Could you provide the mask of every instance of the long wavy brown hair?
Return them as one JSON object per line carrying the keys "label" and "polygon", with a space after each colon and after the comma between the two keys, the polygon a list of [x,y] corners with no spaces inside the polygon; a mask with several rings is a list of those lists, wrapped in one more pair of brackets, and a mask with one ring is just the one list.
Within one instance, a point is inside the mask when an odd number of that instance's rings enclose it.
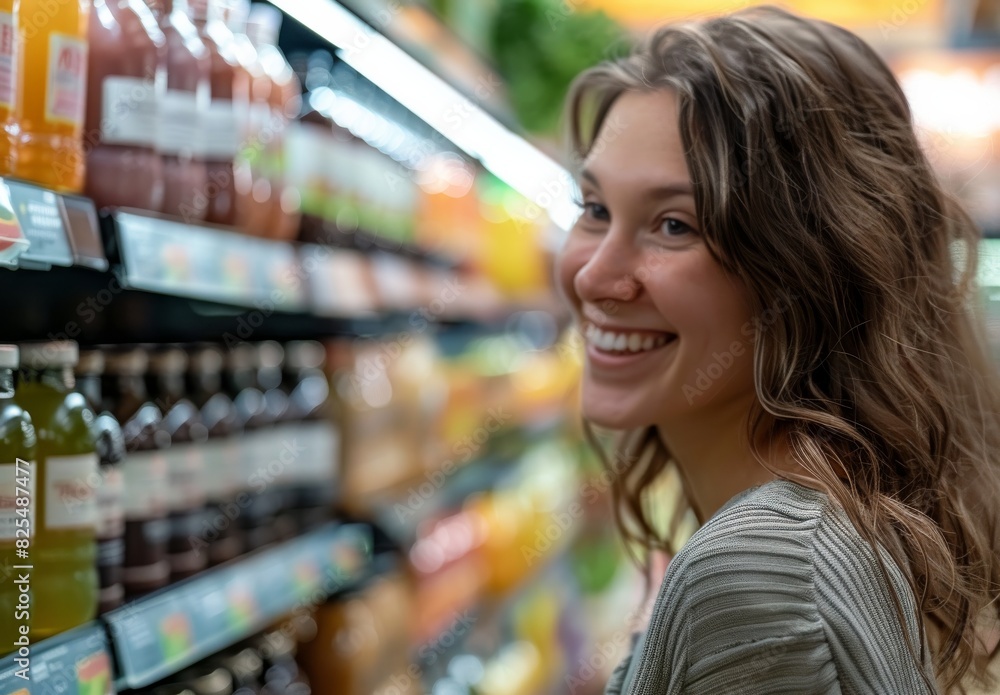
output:
{"label": "long wavy brown hair", "polygon": [[[626,90],[673,90],[679,102],[679,123],[704,240],[718,263],[749,287],[751,306],[758,317],[770,306],[788,305],[756,335],[753,365],[758,403],[748,422],[748,442],[789,435],[794,455],[814,485],[827,492],[871,544],[880,543],[907,575],[927,630],[913,650],[915,660],[930,649],[939,688],[958,692],[967,673],[984,677],[977,625],[1000,618],[1000,375],[990,357],[976,276],[980,231],[959,204],[943,190],[919,144],[905,96],[887,65],[862,39],[842,28],[771,7],[756,7],[718,18],[668,26],[656,31],[628,57],[602,64],[577,77],[567,101],[574,157],[581,162],[595,145],[614,100]],[[648,488],[672,462],[670,453],[652,428],[626,434],[615,458],[614,497],[620,530],[630,540],[672,552],[669,536],[652,521]]]}

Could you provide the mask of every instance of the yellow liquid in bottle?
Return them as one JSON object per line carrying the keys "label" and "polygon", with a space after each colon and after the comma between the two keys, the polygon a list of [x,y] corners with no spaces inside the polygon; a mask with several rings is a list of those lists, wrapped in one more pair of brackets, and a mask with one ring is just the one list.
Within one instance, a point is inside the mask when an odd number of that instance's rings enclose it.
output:
{"label": "yellow liquid in bottle", "polygon": [[[19,0],[0,0],[0,125],[6,126],[12,117],[17,87],[17,47],[19,42],[17,30],[17,15],[20,4]],[[12,154],[9,140],[4,133],[0,133],[0,176],[9,175],[13,170]]]}
{"label": "yellow liquid in bottle", "polygon": [[[13,567],[23,565],[27,561],[18,557],[18,540],[29,547],[21,549],[26,554],[30,552],[34,527],[30,506],[35,504],[36,474],[36,435],[29,415],[12,399],[12,389],[7,389],[11,377],[0,375],[0,389],[0,431],[0,575],[5,578],[0,587],[0,656],[16,649],[23,625],[30,627],[30,614],[34,604],[32,586],[33,574]],[[24,584],[26,599],[20,599],[22,583],[16,580],[28,573],[29,581]],[[17,504],[18,497],[26,499],[27,503]]]}
{"label": "yellow liquid in bottle", "polygon": [[93,415],[81,393],[68,392],[50,372],[24,374],[16,392],[18,403],[30,413],[38,434],[35,510],[35,536],[31,547],[33,601],[31,632],[33,642],[88,622],[96,616],[98,600],[98,578],[96,570],[96,490],[99,482],[98,461],[92,436]]}
{"label": "yellow liquid in bottle", "polygon": [[17,15],[19,76],[12,120],[8,127],[15,176],[63,192],[79,193],[83,189],[84,179],[83,125],[86,102],[87,52],[87,30],[90,2],[86,0],[21,0]]}

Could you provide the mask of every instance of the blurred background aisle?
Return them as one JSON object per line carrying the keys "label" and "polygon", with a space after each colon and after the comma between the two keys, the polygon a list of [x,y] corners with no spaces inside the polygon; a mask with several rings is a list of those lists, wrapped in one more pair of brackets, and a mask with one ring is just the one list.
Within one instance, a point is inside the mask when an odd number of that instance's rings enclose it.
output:
{"label": "blurred background aisle", "polygon": [[[0,695],[139,692],[161,695],[403,695],[597,694],[643,624],[643,579],[615,532],[610,493],[621,466],[599,460],[585,443],[576,400],[582,345],[552,289],[552,258],[579,211],[559,123],[566,88],[581,69],[626,52],[650,28],[666,21],[731,11],[754,3],[703,0],[211,0],[0,0],[0,291],[9,299],[0,334]],[[786,7],[848,26],[872,42],[899,75],[930,158],[985,231],[979,279],[998,360],[1000,340],[1000,3],[996,0],[796,0]],[[657,482],[661,522],[680,544],[698,525],[680,506],[676,471]]]}

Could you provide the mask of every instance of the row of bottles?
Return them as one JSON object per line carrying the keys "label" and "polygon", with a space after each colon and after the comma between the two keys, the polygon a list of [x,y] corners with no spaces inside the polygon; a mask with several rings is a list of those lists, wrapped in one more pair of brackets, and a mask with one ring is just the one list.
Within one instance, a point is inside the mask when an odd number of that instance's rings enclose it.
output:
{"label": "row of bottles", "polygon": [[76,0],[54,3],[39,0],[0,0],[0,119],[5,125],[6,137],[0,137],[0,172],[64,192],[87,194],[99,206],[127,206],[166,214],[192,222],[203,221],[237,227],[250,234],[281,239],[293,238],[298,230],[299,199],[296,190],[285,182],[283,143],[287,126],[299,113],[301,97],[298,79],[276,45],[282,16],[276,8],[243,0]]}
{"label": "row of bottles", "polygon": [[[18,514],[16,480],[26,480],[16,461],[30,462],[30,559],[33,564],[30,634],[38,640],[82,623],[121,604],[128,597],[141,596],[247,552],[310,530],[327,519],[333,499],[338,440],[328,410],[330,391],[324,370],[325,350],[316,342],[242,344],[226,351],[214,346],[92,349],[81,352],[72,341],[21,346],[0,346],[0,559],[6,567],[24,563],[15,545]],[[17,588],[6,582],[0,589],[0,608],[13,614]],[[11,645],[14,634],[0,634],[0,643]]]}

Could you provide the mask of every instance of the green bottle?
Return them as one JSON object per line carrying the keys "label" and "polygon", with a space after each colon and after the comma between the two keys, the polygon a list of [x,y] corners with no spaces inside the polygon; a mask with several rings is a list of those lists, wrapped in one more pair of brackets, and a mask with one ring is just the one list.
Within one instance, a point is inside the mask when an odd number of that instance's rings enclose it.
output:
{"label": "green bottle", "polygon": [[73,371],[79,359],[78,345],[71,340],[21,345],[17,401],[31,416],[37,432],[36,528],[31,553],[33,567],[32,588],[34,595],[31,630],[32,641],[40,640],[90,621],[96,616],[98,602],[98,577],[96,569],[96,537],[97,514],[96,493],[101,481],[93,433],[94,416],[83,395],[74,391],[75,381]]}
{"label": "green bottle", "polygon": [[30,417],[18,404],[14,396],[14,373],[19,365],[19,352],[16,346],[0,345],[0,616],[0,656],[15,650],[19,642],[23,645],[29,641],[33,592],[31,588],[32,571],[20,568],[30,566],[36,519],[36,434]]}

